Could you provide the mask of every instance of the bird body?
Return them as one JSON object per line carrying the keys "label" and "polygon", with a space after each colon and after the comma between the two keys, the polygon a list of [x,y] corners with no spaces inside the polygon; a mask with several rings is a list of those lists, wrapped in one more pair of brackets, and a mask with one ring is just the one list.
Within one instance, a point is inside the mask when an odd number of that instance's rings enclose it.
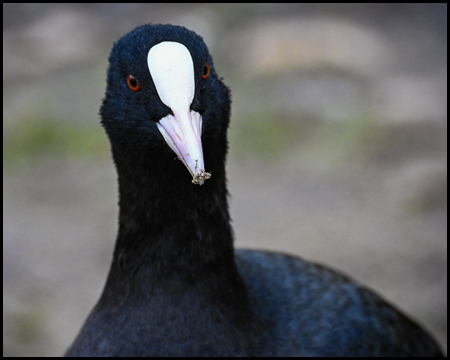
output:
{"label": "bird body", "polygon": [[372,292],[334,271],[298,258],[277,253],[234,249],[227,198],[225,163],[228,146],[227,136],[230,114],[230,93],[217,75],[211,57],[201,37],[183,27],[168,25],[144,25],[125,35],[115,44],[111,53],[106,95],[101,108],[102,123],[110,140],[119,183],[119,228],[112,264],[102,295],[66,355],[71,356],[352,356],[441,355],[439,347],[427,333],[401,313]]}

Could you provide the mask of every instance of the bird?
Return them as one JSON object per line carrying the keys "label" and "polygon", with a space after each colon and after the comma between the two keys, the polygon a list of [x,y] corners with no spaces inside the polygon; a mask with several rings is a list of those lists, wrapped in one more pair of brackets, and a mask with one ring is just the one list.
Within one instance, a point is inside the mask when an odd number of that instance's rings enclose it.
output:
{"label": "bird", "polygon": [[112,155],[118,175],[119,203],[118,231],[110,269],[101,295],[65,356],[443,356],[439,346],[427,331],[371,290],[334,270],[292,255],[266,251],[235,249],[229,209],[225,166],[228,149],[227,130],[229,126],[231,105],[230,90],[216,72],[211,54],[201,36],[181,26],[166,24],[147,24],[136,28],[114,43],[109,59],[106,93],[100,109],[101,123],[110,141]]}

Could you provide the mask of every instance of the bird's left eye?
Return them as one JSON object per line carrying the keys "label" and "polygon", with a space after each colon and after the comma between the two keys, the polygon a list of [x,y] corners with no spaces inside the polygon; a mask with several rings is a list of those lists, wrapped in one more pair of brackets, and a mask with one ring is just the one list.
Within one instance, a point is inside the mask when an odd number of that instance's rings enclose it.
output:
{"label": "bird's left eye", "polygon": [[127,84],[130,89],[135,92],[137,92],[141,90],[141,86],[137,79],[132,75],[128,75],[127,80]]}
{"label": "bird's left eye", "polygon": [[202,79],[205,79],[209,77],[210,71],[210,67],[208,63],[206,61],[204,67],[203,72]]}

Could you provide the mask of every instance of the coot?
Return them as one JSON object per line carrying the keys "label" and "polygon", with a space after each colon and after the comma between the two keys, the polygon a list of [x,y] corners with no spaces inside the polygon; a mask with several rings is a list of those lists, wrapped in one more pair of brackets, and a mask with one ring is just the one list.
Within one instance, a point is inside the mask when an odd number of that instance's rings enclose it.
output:
{"label": "coot", "polygon": [[439,346],[423,329],[371,291],[334,271],[292,256],[262,251],[235,250],[228,209],[225,164],[227,149],[227,130],[230,118],[230,93],[217,74],[210,54],[201,37],[183,27],[168,25],[145,25],[135,29],[116,42],[110,55],[106,94],[100,111],[103,125],[109,138],[119,180],[119,228],[111,268],[102,295],[66,355],[71,356],[441,356]]}

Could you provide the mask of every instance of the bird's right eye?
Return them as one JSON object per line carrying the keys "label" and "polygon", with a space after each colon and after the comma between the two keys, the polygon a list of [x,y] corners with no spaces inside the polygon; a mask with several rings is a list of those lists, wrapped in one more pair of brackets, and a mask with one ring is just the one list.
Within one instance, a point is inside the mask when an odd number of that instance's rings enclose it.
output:
{"label": "bird's right eye", "polygon": [[137,92],[141,90],[141,86],[137,79],[132,75],[128,75],[127,80],[127,84],[130,89],[135,92]]}
{"label": "bird's right eye", "polygon": [[208,78],[210,73],[210,67],[208,63],[206,61],[204,67],[204,68],[202,76],[203,81],[204,80]]}

